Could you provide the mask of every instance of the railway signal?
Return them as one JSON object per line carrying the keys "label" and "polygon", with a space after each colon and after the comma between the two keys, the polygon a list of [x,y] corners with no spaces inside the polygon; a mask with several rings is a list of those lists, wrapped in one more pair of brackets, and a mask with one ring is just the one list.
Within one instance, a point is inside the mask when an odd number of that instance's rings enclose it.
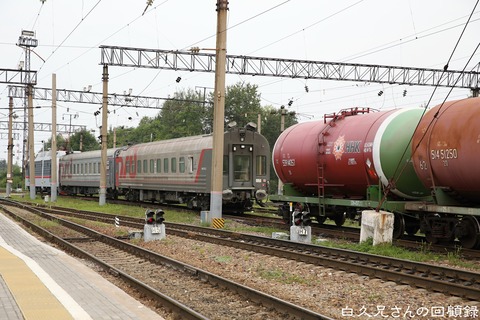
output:
{"label": "railway signal", "polygon": [[159,209],[155,211],[155,223],[158,224],[163,224],[164,220],[165,220],[164,215],[165,214],[163,210]]}
{"label": "railway signal", "polygon": [[293,224],[296,226],[301,226],[302,224],[302,212],[298,211],[294,211],[293,216]]}
{"label": "railway signal", "polygon": [[164,215],[164,211],[161,209],[153,210],[148,208],[145,213],[145,220],[146,222],[144,226],[143,237],[145,242],[156,240],[163,240],[166,236],[166,231],[164,221],[165,220]]}
{"label": "railway signal", "polygon": [[145,221],[147,225],[149,225],[154,224],[155,220],[154,218],[155,212],[153,210],[149,209],[147,209],[145,213]]}
{"label": "railway signal", "polygon": [[304,211],[303,213],[302,211],[302,225],[305,226],[310,226],[312,221],[311,219],[310,212],[308,212]]}

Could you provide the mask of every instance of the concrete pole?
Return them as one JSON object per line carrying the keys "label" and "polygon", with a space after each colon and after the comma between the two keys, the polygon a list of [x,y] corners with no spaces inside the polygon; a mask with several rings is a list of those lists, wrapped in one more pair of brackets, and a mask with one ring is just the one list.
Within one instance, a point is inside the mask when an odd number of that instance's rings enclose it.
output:
{"label": "concrete pole", "polygon": [[36,198],[36,191],[35,184],[36,180],[35,173],[35,161],[34,138],[34,124],[33,93],[33,86],[28,84],[27,88],[28,110],[28,138],[29,160],[29,168],[30,190],[30,199],[33,200]]}
{"label": "concrete pole", "polygon": [[[281,111],[281,122],[280,135],[285,129],[285,120],[286,110],[284,106],[282,104],[281,108],[280,113]],[[279,195],[283,195],[283,182],[282,182],[279,177],[278,182],[277,194]]]}
{"label": "concrete pole", "polygon": [[57,182],[58,178],[57,173],[57,144],[56,137],[57,133],[56,128],[57,124],[56,91],[56,74],[52,74],[52,126],[51,149],[51,171],[52,169],[51,176],[51,201],[56,203],[57,199]]}
{"label": "concrete pole", "polygon": [[13,149],[13,97],[9,97],[9,112],[8,135],[8,144],[7,148],[8,152],[7,165],[7,177],[6,192],[6,197],[10,197],[11,191],[12,191],[13,175],[12,171]]}
{"label": "concrete pole", "polygon": [[102,121],[101,134],[101,156],[100,179],[100,184],[99,205],[101,206],[105,205],[106,201],[106,183],[107,153],[107,124],[108,102],[108,66],[104,64],[102,77],[103,85]]}
{"label": "concrete pole", "polygon": [[222,218],[222,202],[223,180],[223,161],[224,139],[225,90],[226,51],[226,25],[228,5],[228,0],[217,0],[217,27],[216,50],[215,88],[214,95],[214,113],[212,163],[211,181],[210,214],[207,221],[211,224],[213,218]]}

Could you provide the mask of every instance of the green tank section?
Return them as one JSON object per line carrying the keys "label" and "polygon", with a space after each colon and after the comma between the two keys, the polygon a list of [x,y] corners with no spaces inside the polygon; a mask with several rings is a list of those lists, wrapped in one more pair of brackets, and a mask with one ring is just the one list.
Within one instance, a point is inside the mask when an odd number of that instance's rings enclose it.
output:
{"label": "green tank section", "polygon": [[403,198],[412,199],[417,199],[426,197],[430,195],[430,191],[423,186],[414,169],[411,157],[412,153],[411,143],[413,134],[423,114],[423,109],[419,108],[412,109],[400,109],[390,115],[382,124],[376,134],[373,145],[373,155],[375,169],[384,186],[389,186],[391,192]]}

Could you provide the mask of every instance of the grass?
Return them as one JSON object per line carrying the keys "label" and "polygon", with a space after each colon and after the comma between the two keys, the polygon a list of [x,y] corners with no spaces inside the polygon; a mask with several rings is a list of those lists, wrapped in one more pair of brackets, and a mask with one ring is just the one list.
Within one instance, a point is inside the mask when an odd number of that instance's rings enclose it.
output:
{"label": "grass", "polygon": [[297,275],[284,272],[283,270],[277,269],[266,269],[260,268],[256,271],[259,275],[259,276],[267,280],[274,280],[278,282],[286,284],[299,283],[305,283],[308,281],[307,280]]}
{"label": "grass", "polygon": [[[13,195],[12,198],[14,200],[43,205],[51,205],[89,211],[98,211],[114,215],[120,215],[143,218],[145,215],[146,208],[141,207],[112,204],[107,203],[101,207],[97,201],[87,201],[80,199],[65,198],[61,196],[57,197],[57,201],[54,203],[51,202],[45,203],[45,201],[37,195],[36,199],[32,200],[27,196],[24,197]],[[170,222],[193,224],[198,220],[197,213],[183,212],[179,215],[175,212],[169,211],[164,214],[165,221]],[[161,205],[157,204],[152,204],[151,209],[155,210],[161,208]]]}
{"label": "grass", "polygon": [[438,254],[428,251],[428,244],[423,243],[419,245],[419,251],[413,251],[394,246],[390,244],[384,244],[373,246],[373,242],[371,238],[366,241],[361,243],[340,242],[328,240],[322,242],[322,245],[327,247],[338,248],[361,252],[383,256],[385,256],[412,261],[429,263],[430,262],[447,262],[451,265],[475,270],[480,270],[480,266],[467,260],[461,259],[461,250],[459,249],[454,252],[450,252],[446,254]]}
{"label": "grass", "polygon": [[[454,266],[472,269],[476,271],[480,270],[480,266],[461,258],[461,249],[444,254],[436,254],[429,251],[429,244],[425,243],[419,244],[419,251],[412,251],[390,245],[381,245],[373,246],[372,241],[368,241],[361,243],[353,243],[345,241],[330,240],[320,242],[322,246],[345,249],[379,255],[420,262],[446,262]],[[99,211],[112,214],[125,215],[135,217],[144,217],[146,208],[131,206],[108,204],[101,206],[95,201],[87,201],[68,198],[63,198],[59,196],[55,205],[64,207],[75,208],[80,210]],[[244,225],[234,221],[226,220],[224,229],[237,232],[252,232],[261,234],[270,238],[273,232],[285,232],[281,230],[272,227]],[[171,222],[182,223],[209,227],[209,224],[200,222],[200,218],[198,213],[188,212],[183,212],[169,211],[165,213],[165,222]],[[27,197],[22,198],[15,195],[11,197],[17,200],[41,204],[45,204],[44,200],[37,196],[36,200],[31,200]],[[155,204],[151,209],[157,209],[162,206]],[[228,262],[223,258],[219,256],[220,262]],[[351,222],[355,224],[359,222]]]}

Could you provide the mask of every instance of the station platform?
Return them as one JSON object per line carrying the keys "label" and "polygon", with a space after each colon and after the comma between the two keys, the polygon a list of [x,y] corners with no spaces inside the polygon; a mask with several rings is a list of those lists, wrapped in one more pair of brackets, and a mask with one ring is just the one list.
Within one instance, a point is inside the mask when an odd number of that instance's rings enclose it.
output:
{"label": "station platform", "polygon": [[133,319],[164,319],[153,311],[102,277],[79,260],[40,241],[24,230],[0,211],[0,319],[16,320],[21,319],[34,320],[49,319],[97,319],[114,320]]}

